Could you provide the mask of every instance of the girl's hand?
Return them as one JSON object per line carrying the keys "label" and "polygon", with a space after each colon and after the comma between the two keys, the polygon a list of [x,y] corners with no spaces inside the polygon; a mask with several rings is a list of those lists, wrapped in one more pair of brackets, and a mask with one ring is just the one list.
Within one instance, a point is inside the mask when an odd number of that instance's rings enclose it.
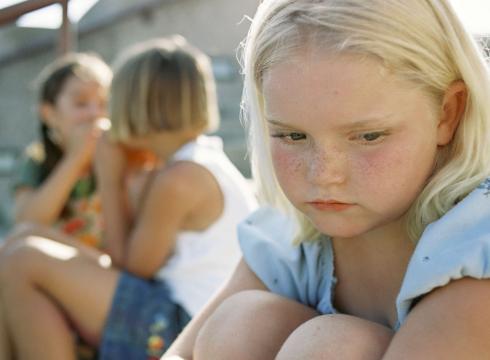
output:
{"label": "girl's hand", "polygon": [[96,122],[85,122],[75,126],[68,139],[66,147],[67,155],[74,157],[85,167],[91,166],[95,150],[97,139],[99,138],[102,131],[99,126],[96,125]]}

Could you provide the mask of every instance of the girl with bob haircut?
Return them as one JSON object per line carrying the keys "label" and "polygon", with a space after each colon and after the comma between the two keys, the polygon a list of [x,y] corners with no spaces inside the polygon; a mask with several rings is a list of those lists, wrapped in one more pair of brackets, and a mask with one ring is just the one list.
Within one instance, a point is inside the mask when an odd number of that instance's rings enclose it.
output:
{"label": "girl with bob haircut", "polygon": [[264,0],[254,18],[244,48],[244,114],[248,124],[252,166],[264,206],[238,227],[243,259],[226,286],[185,329],[162,359],[366,359],[480,359],[490,354],[490,311],[485,301],[490,295],[489,268],[490,222],[490,79],[483,55],[446,0]]}
{"label": "girl with bob haircut", "polygon": [[[119,120],[113,123],[111,134],[114,138],[123,141],[133,137],[144,136],[151,132],[189,130],[199,134],[205,132],[211,132],[217,129],[219,125],[219,118],[214,81],[209,58],[198,50],[186,43],[185,39],[180,36],[174,36],[171,41],[164,41],[160,39],[147,41],[129,50],[116,61],[114,67],[119,76],[115,77],[111,89],[111,116]],[[159,71],[166,65],[166,71]],[[141,100],[134,102],[126,99]]]}
{"label": "girl with bob haircut", "polygon": [[[250,186],[223,152],[221,138],[202,134],[218,126],[218,117],[214,82],[209,58],[178,35],[141,43],[125,51],[116,64],[110,99],[111,129],[100,137],[97,145],[95,167],[106,228],[104,252],[86,247],[52,232],[15,233],[0,262],[0,290],[4,312],[0,324],[0,359],[9,358],[9,341],[11,354],[20,359],[75,359],[73,332],[98,349],[98,359],[158,359],[189,320],[232,273],[240,258],[239,245],[235,233],[236,225],[255,208],[256,202]],[[137,168],[148,170],[131,176]]]}

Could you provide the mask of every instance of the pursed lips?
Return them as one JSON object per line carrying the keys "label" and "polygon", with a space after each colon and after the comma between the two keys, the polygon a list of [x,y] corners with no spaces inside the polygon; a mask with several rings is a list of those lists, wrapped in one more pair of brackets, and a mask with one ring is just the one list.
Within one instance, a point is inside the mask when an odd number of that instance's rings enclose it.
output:
{"label": "pursed lips", "polygon": [[307,204],[313,207],[318,210],[325,211],[343,211],[348,209],[354,206],[354,204],[352,203],[347,203],[336,200],[315,200],[307,202]]}

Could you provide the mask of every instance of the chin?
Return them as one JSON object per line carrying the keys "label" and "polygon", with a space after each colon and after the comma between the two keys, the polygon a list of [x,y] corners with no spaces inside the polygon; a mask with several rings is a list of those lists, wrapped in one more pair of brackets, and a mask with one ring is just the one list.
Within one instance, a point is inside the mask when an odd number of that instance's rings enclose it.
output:
{"label": "chin", "polygon": [[325,222],[317,222],[311,219],[314,226],[318,231],[332,238],[352,238],[363,234],[370,230],[370,228],[363,226],[352,224],[353,223],[347,224],[334,224],[330,223],[325,225]]}
{"label": "chin", "polygon": [[333,230],[325,229],[325,231],[319,229],[321,233],[325,234],[331,238],[342,238],[347,239],[362,235],[365,232],[361,231],[352,231],[352,229],[344,230],[346,231],[340,230]]}

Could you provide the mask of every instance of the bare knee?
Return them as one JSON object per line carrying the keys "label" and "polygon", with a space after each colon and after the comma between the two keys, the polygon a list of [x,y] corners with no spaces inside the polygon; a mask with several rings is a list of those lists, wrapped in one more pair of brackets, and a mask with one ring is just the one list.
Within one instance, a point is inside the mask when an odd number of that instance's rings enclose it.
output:
{"label": "bare knee", "polygon": [[3,241],[0,246],[0,265],[9,253],[11,253],[13,249],[17,248],[20,244],[25,243],[25,239],[31,234],[34,228],[34,225],[30,223],[22,223],[17,225],[8,233]]}
{"label": "bare knee", "polygon": [[15,225],[11,231],[7,234],[7,240],[16,240],[25,238],[30,235],[35,234],[36,230],[38,230],[40,226],[32,222],[22,222],[20,223]]}
{"label": "bare knee", "polygon": [[306,322],[295,330],[286,341],[275,360],[324,359],[337,359],[361,360],[380,359],[390,343],[393,333],[390,329],[381,325],[362,319],[353,316],[336,314],[337,315],[322,315]]}
{"label": "bare knee", "polygon": [[207,321],[201,330],[196,341],[194,356],[195,360],[204,359],[253,359],[257,360],[273,358],[288,335],[300,324],[317,315],[315,311],[300,304],[266,291],[248,290],[234,295],[224,301]]}
{"label": "bare knee", "polygon": [[16,283],[26,278],[36,260],[37,254],[29,248],[18,243],[14,246],[12,246],[4,251],[0,260],[0,282],[3,287],[10,283]]}
{"label": "bare knee", "polygon": [[[19,240],[12,244],[2,252],[0,259],[0,282],[4,287],[7,284],[20,284],[28,282],[36,282],[37,280],[50,277],[50,261],[53,257],[57,257],[56,253],[61,251],[56,248],[56,243],[40,237],[27,237]],[[53,245],[52,249],[44,249],[48,245]]]}

